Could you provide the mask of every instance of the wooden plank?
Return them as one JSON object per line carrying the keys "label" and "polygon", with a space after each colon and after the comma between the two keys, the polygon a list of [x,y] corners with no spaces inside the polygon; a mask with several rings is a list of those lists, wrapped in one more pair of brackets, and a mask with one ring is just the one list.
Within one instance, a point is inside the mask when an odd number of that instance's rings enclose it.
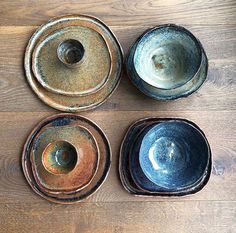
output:
{"label": "wooden plank", "polygon": [[[99,191],[84,202],[120,202],[124,201],[143,202],[143,201],[156,202],[168,200],[160,197],[152,198],[145,198],[135,197],[127,193],[121,185],[118,175],[118,167],[119,147],[126,130],[130,124],[136,120],[149,116],[170,117],[179,117],[186,118],[193,121],[199,125],[205,133],[210,143],[213,155],[213,169],[211,179],[205,188],[200,192],[192,196],[177,198],[168,198],[169,201],[215,200],[222,201],[230,200],[235,201],[236,197],[235,188],[236,190],[236,162],[235,158],[236,154],[235,148],[236,136],[236,127],[235,123],[228,127],[228,122],[233,122],[235,117],[235,112],[221,111],[217,111],[209,113],[203,111],[199,113],[188,111],[180,112],[166,111],[160,112],[148,111],[130,111],[127,115],[127,111],[108,111],[104,114],[103,110],[84,114],[86,116],[95,121],[106,133],[111,143],[113,154],[111,170],[107,180]],[[48,113],[32,113],[17,112],[13,113],[0,113],[0,129],[1,127],[0,135],[2,146],[0,154],[0,203],[12,203],[16,202],[33,203],[43,203],[45,201],[31,191],[23,176],[20,165],[21,148],[31,129],[43,118],[51,114]]]}
{"label": "wooden plank", "polygon": [[[124,73],[120,86],[111,98],[98,109],[103,110],[155,110],[166,111],[171,110],[175,111],[182,110],[215,110],[219,110],[236,109],[235,86],[235,78],[236,64],[235,60],[236,48],[236,29],[229,26],[220,25],[216,26],[194,26],[188,27],[203,43],[209,58],[210,67],[207,81],[199,91],[188,98],[184,98],[177,101],[155,101],[145,96],[134,87],[128,79],[126,73]],[[15,27],[0,27],[0,44],[4,44],[0,58],[0,89],[1,111],[23,111],[27,112],[36,111],[55,111],[48,107],[39,100],[30,89],[25,77],[23,67],[23,57],[25,47],[31,35],[36,28],[31,26],[19,26]],[[132,26],[128,27],[113,26],[112,28],[120,40],[126,54],[128,49],[134,41],[147,27]]]}
{"label": "wooden plank", "polygon": [[206,1],[202,0],[177,0],[179,1],[169,0],[162,1],[146,0],[143,1],[135,0],[130,1],[126,0],[121,1],[115,0],[106,1],[108,0],[89,0],[85,1],[69,0],[63,0],[51,1],[43,0],[39,1],[27,0],[21,0],[15,1],[9,0],[5,0],[0,2],[0,25],[37,25],[43,23],[48,19],[59,15],[72,14],[87,14],[96,16],[100,18],[110,25],[156,25],[156,23],[176,23],[180,24],[184,23],[201,25],[210,24],[235,24],[236,22],[235,18],[236,4],[234,0],[221,1],[217,0]]}
{"label": "wooden plank", "polygon": [[[236,0],[221,1],[217,0],[206,1],[202,0],[95,0],[80,1],[76,0],[56,0],[52,1],[44,0],[37,1],[31,0],[1,0],[0,5],[0,138],[0,232],[7,233],[22,232],[41,232],[116,233],[146,233],[150,232],[171,233],[181,232],[212,233],[224,232],[231,233],[236,231],[236,174],[236,127],[235,123],[236,109],[235,81],[236,63]],[[204,44],[210,63],[208,78],[204,85],[198,92],[187,98],[169,102],[155,101],[141,94],[130,82],[125,73],[117,90],[109,100],[97,109],[83,114],[96,122],[105,132],[110,140],[113,153],[112,164],[108,178],[99,191],[91,197],[78,204],[67,206],[58,205],[47,202],[34,193],[24,179],[20,164],[21,152],[23,144],[31,130],[41,119],[56,112],[38,99],[31,90],[26,81],[23,66],[24,51],[30,37],[38,25],[47,22],[51,17],[73,13],[88,14],[97,16],[110,26],[120,41],[126,57],[129,48],[138,36],[145,30],[150,27],[166,23],[173,23],[183,25],[192,31],[200,40]],[[209,182],[203,190],[195,195],[178,198],[141,198],[130,195],[123,189],[118,176],[118,167],[119,147],[122,139],[128,127],[133,121],[149,116],[188,118],[196,123],[202,128],[210,142],[213,155],[213,171]]]}
{"label": "wooden plank", "polygon": [[174,233],[178,232],[185,233],[193,232],[210,233],[224,232],[233,233],[235,229],[236,225],[235,219],[236,215],[235,210],[236,205],[235,202],[221,202],[198,201],[194,202],[160,202],[154,203],[150,202],[142,203],[125,202],[117,203],[102,203],[98,204],[86,203],[82,203],[71,206],[52,205],[48,203],[44,204],[29,205],[25,203],[21,203],[8,205],[0,204],[1,212],[0,211],[1,231],[3,233],[12,232],[10,233],[19,232],[24,233],[29,232],[40,233],[45,232],[52,233],[56,232],[101,233],[129,233],[144,232],[167,233]]}

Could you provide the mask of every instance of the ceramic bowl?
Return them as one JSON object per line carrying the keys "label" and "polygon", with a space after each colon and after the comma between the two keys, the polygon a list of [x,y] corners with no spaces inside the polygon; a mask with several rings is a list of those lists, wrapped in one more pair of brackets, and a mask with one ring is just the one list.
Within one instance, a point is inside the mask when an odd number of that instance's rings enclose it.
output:
{"label": "ceramic bowl", "polygon": [[59,44],[57,50],[57,56],[60,61],[66,66],[70,68],[71,67],[78,67],[79,64],[81,64],[84,58],[85,51],[84,47],[81,43],[80,41],[73,39],[66,39]]}
{"label": "ceramic bowl", "polygon": [[127,133],[121,146],[120,163],[120,175],[122,183],[129,192],[138,195],[173,195],[177,196],[182,195],[192,194],[202,189],[209,179],[211,168],[211,154],[209,145],[202,131],[192,122],[182,119],[165,119],[149,118],[137,122],[131,126]]}
{"label": "ceramic bowl", "polygon": [[50,143],[49,143],[44,150],[42,154],[42,163],[45,169],[52,174],[60,175],[67,174],[72,171],[75,167],[77,163],[78,159],[78,154],[75,146],[70,143],[66,141],[55,141]]}
{"label": "ceramic bowl", "polygon": [[128,75],[133,83],[145,94],[155,99],[160,99],[164,100],[173,99],[189,95],[195,91],[202,85],[205,80],[207,75],[208,63],[205,52],[201,44],[191,32],[184,28],[179,26],[169,24],[156,27],[145,32],[134,44],[131,49],[126,63]]}

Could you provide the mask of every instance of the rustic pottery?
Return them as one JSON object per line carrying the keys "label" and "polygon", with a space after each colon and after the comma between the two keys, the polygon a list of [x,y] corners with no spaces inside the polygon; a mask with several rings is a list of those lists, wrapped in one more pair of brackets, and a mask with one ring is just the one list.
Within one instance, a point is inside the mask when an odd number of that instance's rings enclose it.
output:
{"label": "rustic pottery", "polygon": [[145,94],[155,99],[166,100],[176,99],[182,97],[187,96],[199,89],[205,80],[207,75],[208,65],[208,61],[204,50],[198,39],[190,32],[186,29],[182,27],[170,24],[160,26],[147,30],[144,34],[139,37],[132,47],[128,56],[126,64],[128,74],[131,80],[137,88]]}
{"label": "rustic pottery", "polygon": [[70,114],[59,114],[47,118],[38,124],[29,136],[25,144],[22,155],[22,165],[24,174],[32,189],[38,194],[49,201],[65,204],[77,202],[87,197],[96,191],[104,181],[109,171],[111,160],[111,152],[109,143],[106,137],[100,128],[94,123],[88,119],[78,115]]}
{"label": "rustic pottery", "polygon": [[155,196],[159,195],[166,196],[179,196],[192,194],[201,190],[209,180],[211,169],[211,153],[209,144],[204,134],[197,125],[185,119],[167,118],[169,119],[148,118],[135,122],[129,129],[122,143],[120,153],[119,170],[121,181],[125,189],[132,194],[139,195]]}
{"label": "rustic pottery", "polygon": [[31,87],[41,100],[52,107],[62,111],[76,112],[91,109],[96,107],[103,103],[115,90],[120,80],[123,58],[122,49],[117,39],[108,27],[102,22],[94,17],[82,15],[70,15],[53,19],[38,28],[31,38],[26,49],[24,66],[27,79]]}

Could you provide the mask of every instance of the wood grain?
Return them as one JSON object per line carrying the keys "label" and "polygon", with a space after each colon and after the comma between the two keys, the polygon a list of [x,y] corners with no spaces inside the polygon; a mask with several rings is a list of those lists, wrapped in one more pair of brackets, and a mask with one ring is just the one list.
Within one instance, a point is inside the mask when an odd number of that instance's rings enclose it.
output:
{"label": "wood grain", "polygon": [[193,25],[218,24],[235,24],[236,22],[235,16],[236,8],[236,4],[234,0],[219,1],[219,0],[177,0],[145,0],[141,1],[137,0],[108,0],[89,0],[85,1],[71,0],[58,0],[54,1],[42,0],[38,1],[32,0],[20,0],[16,1],[8,0],[1,1],[0,24],[3,25],[38,25],[45,22],[46,19],[60,15],[69,14],[88,14],[97,16],[111,25],[152,25],[168,23],[189,24]]}
{"label": "wood grain", "polygon": [[[0,232],[7,233],[43,232],[110,233],[129,233],[180,232],[213,233],[222,232],[231,233],[236,232],[236,132],[236,78],[236,1],[205,0],[88,0],[84,1],[72,0],[16,0],[1,0],[0,5],[0,156]],[[173,23],[183,25],[194,33],[201,40],[209,59],[209,69],[207,81],[200,90],[188,97],[175,101],[154,101],[140,93],[130,82],[125,72],[122,77],[121,84],[109,100],[96,110],[81,114],[95,121],[105,132],[110,140],[113,154],[111,169],[107,180],[98,192],[83,202],[74,205],[64,206],[49,203],[35,194],[30,188],[23,176],[20,163],[22,147],[28,135],[34,126],[45,117],[58,112],[47,106],[34,95],[26,81],[23,66],[24,51],[30,37],[37,27],[51,18],[59,15],[74,14],[90,14],[98,17],[110,26],[120,41],[126,56],[131,45],[140,34],[148,28],[165,23]],[[195,122],[205,133],[211,146],[213,157],[213,166],[211,178],[206,187],[200,192],[191,196],[176,198],[145,198],[135,197],[127,193],[121,185],[118,174],[119,147],[123,137],[129,125],[136,120],[150,116],[186,118]]]}
{"label": "wood grain", "polygon": [[5,205],[0,204],[1,211],[0,216],[0,221],[4,218],[1,225],[1,231],[6,232],[47,232],[52,233],[56,232],[65,233],[128,233],[147,232],[154,233],[177,233],[175,232],[187,233],[191,232],[210,233],[220,232],[233,233],[236,227],[235,218],[235,202],[204,201],[188,202],[171,202],[170,206],[168,202],[158,202],[154,203],[150,202],[145,203],[141,202],[138,204],[131,202],[109,203],[81,203],[80,205],[66,206],[52,205],[48,203],[44,205],[38,204],[29,205],[24,203],[11,204]]}
{"label": "wood grain", "polygon": [[[118,202],[127,201],[140,202],[145,201],[154,202],[167,200],[162,197],[152,198],[146,197],[143,198],[130,196],[122,187],[118,176],[117,167],[119,155],[119,147],[123,136],[128,126],[136,120],[149,116],[168,117],[180,117],[189,119],[198,124],[201,129],[205,132],[211,146],[214,161],[212,175],[208,184],[202,191],[195,195],[181,198],[168,198],[168,202],[175,201],[209,200],[219,201],[236,200],[236,178],[235,174],[236,170],[236,153],[235,149],[236,137],[232,132],[236,132],[236,125],[232,125],[232,128],[227,127],[228,123],[234,121],[235,112],[217,111],[209,113],[202,111],[200,115],[193,111],[185,111],[181,112],[169,111],[158,112],[150,111],[129,111],[129,115],[124,111],[106,111],[106,121],[104,121],[104,111],[96,111],[83,114],[96,122],[104,130],[110,141],[113,153],[111,170],[107,180],[100,190],[90,198],[83,202]],[[25,203],[41,203],[45,202],[31,191],[23,177],[22,171],[19,166],[21,151],[24,141],[32,128],[42,119],[51,114],[45,113],[31,113],[18,112],[14,113],[1,113],[0,118],[0,128],[5,127],[5,133],[0,135],[4,148],[4,154],[1,154],[0,166],[2,173],[0,177],[0,203],[14,203],[16,199]],[[19,139],[23,144],[17,143]],[[214,120],[211,119],[214,115]]]}
{"label": "wood grain", "polygon": [[[171,101],[167,102],[163,101],[158,102],[145,96],[134,87],[130,82],[124,72],[120,86],[111,98],[103,105],[98,109],[107,110],[161,110],[159,111],[171,110],[175,111],[182,110],[219,110],[236,109],[236,102],[235,93],[236,81],[235,77],[236,73],[236,27],[221,25],[216,26],[194,26],[188,27],[202,42],[208,55],[210,66],[207,81],[199,91],[188,98],[184,98],[176,101]],[[35,31],[36,27],[20,26],[15,27],[12,26],[8,27],[0,27],[0,43],[4,44],[3,50],[0,56],[0,95],[2,111],[54,111],[41,102],[34,94],[29,87],[24,75],[23,64],[24,49],[32,33]],[[115,26],[111,27],[119,39],[126,54],[128,49],[135,40],[147,27],[141,27],[135,26],[125,27]]]}

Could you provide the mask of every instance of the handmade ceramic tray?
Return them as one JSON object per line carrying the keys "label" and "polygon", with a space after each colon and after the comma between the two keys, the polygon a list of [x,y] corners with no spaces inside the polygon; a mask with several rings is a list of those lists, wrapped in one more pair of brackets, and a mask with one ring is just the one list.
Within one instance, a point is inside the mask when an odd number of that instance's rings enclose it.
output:
{"label": "handmade ceramic tray", "polygon": [[57,18],[51,20],[47,23],[38,28],[31,38],[26,49],[25,58],[25,71],[27,79],[31,87],[41,100],[47,104],[59,110],[74,112],[91,109],[100,105],[111,95],[117,86],[120,79],[123,60],[122,50],[119,43],[114,35],[108,27],[102,22],[94,17],[81,15],[71,15]]}
{"label": "handmade ceramic tray", "polygon": [[[133,194],[137,195],[158,196],[156,195],[167,196],[178,196],[192,194],[202,189],[208,181],[211,173],[211,154],[209,145],[202,131],[192,122],[182,119],[168,119],[148,118],[136,122],[130,127],[122,143],[120,153],[119,169],[121,181],[126,190]],[[174,134],[176,141],[172,138]],[[186,137],[179,137],[180,134]],[[192,137],[187,137],[190,133]],[[197,143],[202,145],[196,146]]]}
{"label": "handmade ceramic tray", "polygon": [[208,67],[208,62],[205,51],[197,38],[190,32],[186,29],[182,27],[170,24],[164,25],[147,30],[144,34],[139,37],[130,50],[130,51],[126,64],[127,71],[130,78],[137,88],[145,94],[155,99],[169,100],[187,96],[199,89],[206,79]]}
{"label": "handmade ceramic tray", "polygon": [[69,204],[80,201],[94,193],[101,185],[104,181],[109,171],[111,160],[111,152],[108,140],[100,128],[94,123],[86,118],[72,114],[59,114],[47,118],[38,124],[29,136],[25,144],[22,155],[22,165],[24,174],[31,187],[37,194],[50,201],[65,204]]}

